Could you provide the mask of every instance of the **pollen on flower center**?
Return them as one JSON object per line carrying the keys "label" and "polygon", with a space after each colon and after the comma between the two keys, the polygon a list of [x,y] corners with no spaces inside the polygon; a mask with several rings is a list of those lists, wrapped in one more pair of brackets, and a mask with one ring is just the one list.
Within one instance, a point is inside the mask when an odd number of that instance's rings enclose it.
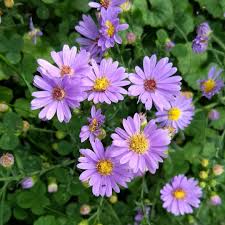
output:
{"label": "pollen on flower center", "polygon": [[179,188],[177,189],[173,192],[173,196],[177,199],[180,200],[184,199],[186,195],[186,193],[183,189]]}
{"label": "pollen on flower center", "polygon": [[96,118],[94,118],[89,125],[89,129],[92,133],[93,132],[97,129],[98,125],[98,122]]}
{"label": "pollen on flower center", "polygon": [[97,164],[96,166],[97,170],[101,175],[106,176],[111,174],[113,169],[113,163],[109,160],[100,160]]}
{"label": "pollen on flower center", "polygon": [[63,76],[67,74],[68,75],[72,75],[73,73],[73,69],[69,66],[63,65],[60,72],[60,75]]}
{"label": "pollen on flower center", "polygon": [[56,87],[55,87],[52,92],[52,96],[54,99],[59,101],[64,99],[66,94],[64,90],[62,88]]}
{"label": "pollen on flower center", "polygon": [[130,150],[131,150],[139,154],[143,154],[148,150],[149,146],[149,142],[148,140],[143,133],[137,133],[139,134],[135,134],[132,136],[131,137],[129,141],[129,146]]}
{"label": "pollen on flower center", "polygon": [[105,23],[106,28],[107,26],[107,31],[106,32],[109,37],[112,37],[114,35],[115,29],[115,28],[111,21],[107,20]]}
{"label": "pollen on flower center", "polygon": [[215,88],[216,84],[214,80],[213,79],[209,79],[205,81],[204,80],[203,85],[204,90],[206,93],[210,92]]}
{"label": "pollen on flower center", "polygon": [[171,108],[168,112],[168,119],[171,120],[176,121],[180,118],[181,114],[181,110],[179,108],[173,107],[175,108]]}
{"label": "pollen on flower center", "polygon": [[102,7],[107,8],[109,7],[111,0],[100,0],[100,3]]}
{"label": "pollen on flower center", "polygon": [[105,77],[100,77],[102,78],[97,78],[95,81],[93,89],[95,90],[93,91],[104,91],[108,88],[109,84],[109,80]]}
{"label": "pollen on flower center", "polygon": [[151,79],[147,80],[145,80],[144,83],[144,87],[146,91],[155,91],[156,87],[156,83],[155,80]]}

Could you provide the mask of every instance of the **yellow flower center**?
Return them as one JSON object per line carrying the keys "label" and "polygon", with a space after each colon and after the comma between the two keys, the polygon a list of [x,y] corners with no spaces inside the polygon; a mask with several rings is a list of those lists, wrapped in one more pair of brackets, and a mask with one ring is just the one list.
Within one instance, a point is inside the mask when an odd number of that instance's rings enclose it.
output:
{"label": "yellow flower center", "polygon": [[93,91],[104,91],[108,88],[109,84],[110,84],[108,79],[105,77],[100,77],[102,78],[97,78],[95,81],[93,89],[95,90]]}
{"label": "yellow flower center", "polygon": [[186,192],[182,189],[179,188],[177,189],[173,192],[173,196],[178,200],[181,200],[185,198],[186,194]]}
{"label": "yellow flower center", "polygon": [[72,75],[73,73],[73,69],[69,66],[63,65],[60,72],[60,75],[63,76],[67,74],[68,75]]}
{"label": "yellow flower center", "polygon": [[107,31],[106,31],[108,36],[111,37],[114,35],[115,29],[114,25],[108,20],[105,22],[105,26],[107,27]]}
{"label": "yellow flower center", "polygon": [[109,7],[111,0],[100,0],[100,3],[102,7],[107,8]]}
{"label": "yellow flower center", "polygon": [[97,164],[96,166],[97,170],[101,175],[106,176],[111,174],[113,169],[113,163],[109,160],[100,160]]}
{"label": "yellow flower center", "polygon": [[175,108],[171,108],[168,112],[168,119],[171,120],[176,121],[180,118],[181,114],[181,110],[179,108],[173,107]]}
{"label": "yellow flower center", "polygon": [[215,88],[216,84],[214,80],[213,79],[209,79],[205,81],[204,80],[203,85],[204,90],[206,93],[210,92]]}
{"label": "yellow flower center", "polygon": [[140,134],[135,134],[130,138],[129,142],[129,146],[130,150],[131,150],[138,154],[143,154],[148,150],[149,146],[149,142],[148,140],[143,133],[138,133]]}
{"label": "yellow flower center", "polygon": [[89,130],[92,132],[94,132],[96,129],[98,125],[98,122],[96,118],[95,117],[89,125]]}
{"label": "yellow flower center", "polygon": [[54,99],[59,101],[64,99],[66,95],[65,91],[62,89],[58,87],[55,87],[52,92],[52,96]]}

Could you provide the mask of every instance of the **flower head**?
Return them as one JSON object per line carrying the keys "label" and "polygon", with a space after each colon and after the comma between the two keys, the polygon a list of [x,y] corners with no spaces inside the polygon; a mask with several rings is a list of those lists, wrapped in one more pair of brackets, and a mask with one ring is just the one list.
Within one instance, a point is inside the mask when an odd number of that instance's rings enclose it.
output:
{"label": "flower head", "polygon": [[223,174],[224,170],[224,167],[222,165],[218,164],[217,164],[213,166],[213,171],[214,175],[218,176],[222,174]]}
{"label": "flower head", "polygon": [[99,10],[103,8],[106,9],[110,7],[116,8],[120,7],[120,5],[124,3],[127,0],[99,0],[97,1],[93,1],[88,4],[89,6],[93,8],[97,8],[97,10]]}
{"label": "flower head", "polygon": [[24,178],[21,182],[21,185],[23,189],[29,189],[33,187],[35,183],[35,180],[37,180],[33,177],[28,177]]}
{"label": "flower head", "polygon": [[109,48],[114,47],[115,43],[121,44],[122,43],[122,39],[121,38],[118,34],[118,32],[124,30],[128,29],[128,24],[120,24],[120,22],[118,16],[120,10],[113,8],[103,9],[105,8],[101,9],[101,27],[100,31],[101,35],[98,41],[98,44],[102,49],[104,51]]}
{"label": "flower head", "polygon": [[6,168],[9,168],[13,166],[14,164],[14,156],[12,154],[8,153],[4,154],[0,157],[0,165]]}
{"label": "flower head", "polygon": [[167,211],[177,216],[178,215],[182,215],[186,214],[194,212],[193,211],[192,207],[197,208],[198,208],[200,203],[200,198],[202,195],[202,191],[200,187],[198,186],[198,182],[192,178],[187,178],[186,176],[182,175],[178,175],[173,178],[171,182],[166,184],[160,191],[161,195],[161,199],[164,203],[163,204],[163,208],[166,208]]}
{"label": "flower head", "polygon": [[95,140],[95,138],[99,138],[98,137],[101,133],[101,126],[104,122],[105,120],[105,116],[101,113],[101,109],[96,110],[95,106],[92,106],[91,111],[91,118],[88,118],[88,120],[89,124],[82,127],[81,130],[80,134],[81,142],[83,142],[89,138],[91,142]]}
{"label": "flower head", "polygon": [[203,96],[204,96],[209,99],[210,99],[216,94],[224,87],[224,83],[222,79],[218,79],[222,71],[223,70],[218,70],[217,72],[215,67],[211,67],[208,74],[208,78],[204,80],[201,80],[199,81],[201,90],[202,90]]}
{"label": "flower head", "polygon": [[217,109],[213,109],[211,110],[210,110],[208,114],[208,118],[213,121],[218,120],[220,118],[220,114],[219,111],[215,110]]}
{"label": "flower head", "polygon": [[193,52],[198,54],[201,53],[205,52],[208,46],[208,37],[201,36],[197,36],[193,41],[192,44],[192,48]]}
{"label": "flower head", "polygon": [[118,62],[113,62],[111,58],[107,59],[103,59],[100,63],[100,65],[99,65],[94,61],[92,61],[92,64],[93,72],[88,74],[88,76],[83,80],[84,82],[84,86],[87,91],[88,95],[88,100],[91,101],[92,99],[95,104],[100,103],[106,102],[107,104],[111,104],[111,102],[117,103],[119,101],[124,99],[123,95],[121,94],[127,94],[127,91],[123,88],[121,87],[126,86],[131,82],[124,80],[128,77],[127,76],[123,67],[118,67]]}
{"label": "flower head", "polygon": [[139,114],[136,113],[133,118],[129,117],[123,120],[123,125],[124,129],[116,128],[115,133],[111,135],[113,142],[112,149],[113,155],[120,158],[120,164],[128,164],[130,169],[132,169],[135,174],[139,171],[143,173],[148,169],[151,173],[155,173],[159,166],[159,162],[163,162],[163,158],[167,157],[165,153],[167,149],[170,142],[170,139],[166,131],[162,129],[158,129],[154,121],[150,121],[147,125],[142,131],[141,126],[141,122]]}
{"label": "flower head", "polygon": [[85,49],[86,51],[90,52],[92,58],[96,60],[96,61],[100,61],[103,55],[104,51],[102,51],[102,48],[98,46],[98,41],[100,37],[99,29],[98,28],[91,16],[82,15],[84,16],[82,18],[83,20],[79,22],[79,25],[75,26],[75,30],[83,36],[84,37],[77,38],[76,41],[80,44],[81,48],[81,49]]}
{"label": "flower head", "polygon": [[87,215],[91,212],[91,208],[90,205],[86,204],[83,204],[80,208],[80,214],[83,215]]}
{"label": "flower head", "polygon": [[210,201],[211,205],[218,206],[216,205],[221,205],[222,201],[219,195],[215,194],[214,194],[210,197]]}
{"label": "flower head", "polygon": [[136,39],[137,38],[135,33],[131,32],[128,32],[126,35],[126,37],[128,44],[132,44],[135,43]]}
{"label": "flower head", "polygon": [[87,149],[81,149],[80,152],[83,155],[78,159],[79,163],[77,166],[80,169],[86,170],[80,174],[80,181],[88,181],[90,186],[92,186],[92,191],[95,196],[105,196],[110,197],[112,194],[112,188],[117,194],[120,190],[118,184],[124,187],[128,187],[126,183],[130,181],[130,174],[128,171],[126,166],[120,164],[117,158],[112,157],[112,151],[110,146],[105,150],[100,140],[96,139],[95,141],[91,143],[93,150]]}
{"label": "flower head", "polygon": [[61,78],[66,76],[72,78],[80,77],[84,76],[88,73],[90,72],[89,59],[90,61],[90,54],[84,50],[82,50],[78,53],[77,54],[77,49],[75,46],[70,49],[68,45],[64,45],[62,51],[58,52],[53,51],[51,52],[51,56],[54,61],[57,65],[57,66],[53,65],[47,61],[42,59],[38,59],[38,65],[39,63],[38,71],[47,76]]}
{"label": "flower head", "polygon": [[204,22],[200,24],[197,29],[197,35],[199,36],[208,37],[212,32],[212,31],[208,23],[206,22]]}
{"label": "flower head", "polygon": [[176,73],[177,69],[174,67],[172,67],[172,63],[168,63],[169,59],[165,58],[160,59],[157,64],[156,55],[152,55],[150,58],[146,56],[143,63],[144,69],[143,70],[137,66],[135,69],[136,73],[129,76],[130,81],[133,83],[128,90],[129,95],[134,96],[139,96],[139,100],[144,104],[147,110],[151,110],[153,102],[155,106],[161,110],[165,108],[170,106],[169,102],[174,99],[174,96],[178,94],[181,88],[181,82],[180,82],[182,78],[179,76],[171,76]]}
{"label": "flower head", "polygon": [[70,108],[74,109],[75,108],[79,107],[80,103],[85,97],[85,93],[81,90],[82,82],[78,79],[71,79],[68,77],[64,77],[63,79],[55,78],[51,78],[44,75],[40,76],[36,75],[34,78],[34,85],[38,88],[42,90],[31,93],[36,98],[31,101],[31,109],[34,110],[38,109],[43,108],[39,114],[39,118],[43,120],[51,120],[56,113],[59,121],[62,122],[62,121],[67,122],[71,119],[71,115]]}
{"label": "flower head", "polygon": [[37,37],[39,37],[43,35],[43,33],[39,28],[35,28],[32,20],[32,17],[30,17],[29,28],[30,28],[30,32],[28,34],[31,38],[34,44],[38,43],[37,42]]}
{"label": "flower head", "polygon": [[180,128],[182,130],[189,125],[193,117],[194,113],[194,107],[192,103],[192,99],[188,99],[184,96],[180,95],[176,97],[174,101],[170,102],[170,106],[166,109],[162,111],[158,111],[156,114],[157,120],[156,118],[156,122],[160,122],[160,125],[164,127],[165,126],[173,127],[174,128],[175,128],[177,132]]}
{"label": "flower head", "polygon": [[170,51],[171,49],[175,47],[175,43],[169,39],[167,39],[165,45],[165,47],[166,51]]}

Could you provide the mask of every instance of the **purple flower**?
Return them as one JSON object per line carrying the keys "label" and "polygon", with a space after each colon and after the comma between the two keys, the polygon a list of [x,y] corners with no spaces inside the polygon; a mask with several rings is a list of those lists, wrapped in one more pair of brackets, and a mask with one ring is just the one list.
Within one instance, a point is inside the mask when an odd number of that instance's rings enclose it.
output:
{"label": "purple flower", "polygon": [[193,117],[194,113],[194,107],[192,103],[192,99],[188,99],[184,96],[180,95],[176,97],[174,101],[170,102],[170,106],[162,111],[158,111],[156,114],[157,120],[156,118],[156,122],[160,122],[161,127],[174,127],[178,132],[178,128],[182,130],[189,125]]}
{"label": "purple flower", "polygon": [[215,110],[217,109],[213,109],[209,111],[211,112],[208,113],[208,118],[213,121],[218,120],[220,118],[220,114],[219,111]]}
{"label": "purple flower", "polygon": [[169,39],[167,39],[165,45],[165,47],[166,51],[170,51],[174,46],[175,48],[175,43]]}
{"label": "purple flower", "polygon": [[89,16],[83,15],[83,20],[79,22],[79,26],[75,26],[75,30],[80,33],[83,37],[75,39],[80,44],[81,48],[81,49],[85,49],[86,51],[90,52],[92,59],[93,57],[96,61],[100,61],[103,55],[104,51],[102,51],[102,48],[98,46],[98,41],[100,37],[99,29],[93,20],[91,16]]}
{"label": "purple flower", "polygon": [[71,79],[67,76],[62,79],[56,78],[51,78],[44,75],[42,77],[36,75],[34,78],[34,86],[41,89],[41,91],[36,91],[31,94],[36,98],[31,101],[31,109],[34,110],[38,109],[43,108],[39,114],[39,118],[43,120],[51,120],[56,113],[59,121],[62,122],[62,121],[67,122],[71,119],[71,115],[70,108],[74,109],[80,106],[79,102],[85,99],[85,94],[81,88],[81,82],[78,78]]}
{"label": "purple flower", "polygon": [[201,36],[197,36],[193,41],[192,44],[192,48],[193,52],[198,54],[201,53],[205,52],[208,46],[208,37]]}
{"label": "purple flower", "polygon": [[42,59],[38,59],[38,65],[39,63],[38,71],[47,76],[58,77],[62,77],[67,76],[72,78],[77,77],[81,77],[85,75],[90,72],[89,59],[90,61],[90,54],[84,50],[81,50],[78,54],[77,52],[77,48],[72,46],[71,50],[68,45],[64,45],[62,51],[58,52],[53,51],[51,52],[51,56],[54,61],[57,65],[57,66],[52,65],[52,64],[47,61]]}
{"label": "purple flower", "polygon": [[197,208],[198,208],[200,203],[200,198],[202,195],[202,191],[200,187],[198,186],[198,182],[193,178],[189,178],[189,180],[186,176],[182,175],[177,175],[179,176],[175,176],[172,180],[171,183],[167,183],[160,192],[161,194],[161,199],[164,203],[163,204],[163,208],[166,208],[167,211],[177,216],[178,215],[182,215],[186,214],[194,212],[193,211],[192,207]]}
{"label": "purple flower", "polygon": [[133,118],[129,117],[123,120],[123,125],[124,129],[118,128],[115,129],[115,133],[111,135],[113,140],[112,151],[113,156],[120,158],[120,164],[128,164],[130,169],[132,169],[134,173],[141,172],[145,172],[147,168],[151,173],[155,173],[159,166],[159,162],[163,162],[163,158],[167,157],[166,151],[170,142],[170,139],[166,131],[162,129],[158,129],[154,121],[150,121],[147,125],[142,131],[141,126],[141,122],[140,117],[138,113],[136,113]]}
{"label": "purple flower", "polygon": [[116,8],[120,7],[120,5],[124,3],[127,0],[100,0],[98,1],[93,1],[88,4],[89,6],[93,8],[97,8],[97,10],[99,10],[103,8],[106,9],[110,7],[115,7],[113,8],[117,7]]}
{"label": "purple flower", "polygon": [[206,22],[204,22],[200,24],[197,29],[197,34],[198,36],[207,37],[212,33],[212,31],[208,23]]}
{"label": "purple flower", "polygon": [[81,140],[81,142],[83,142],[89,138],[90,142],[94,141],[101,133],[101,129],[100,129],[102,124],[103,124],[105,120],[105,116],[101,113],[101,109],[96,110],[95,106],[92,106],[91,111],[91,118],[88,118],[89,125],[86,125],[81,128],[80,136]]}
{"label": "purple flower", "polygon": [[211,67],[208,74],[208,79],[202,80],[199,81],[201,90],[202,90],[203,96],[204,96],[209,99],[210,99],[216,94],[224,87],[224,83],[223,80],[217,78],[221,75],[222,70],[218,70],[217,72],[215,67]]}
{"label": "purple flower", "polygon": [[35,179],[32,177],[28,177],[24,178],[21,182],[21,185],[23,189],[28,189],[32,188],[35,183]]}
{"label": "purple flower", "polygon": [[139,96],[138,100],[145,104],[146,110],[151,110],[153,102],[155,106],[161,110],[165,108],[170,106],[169,102],[173,100],[175,95],[179,94],[181,87],[181,82],[180,82],[182,78],[179,76],[173,76],[176,72],[178,68],[172,67],[172,63],[168,63],[169,59],[167,57],[160,59],[157,64],[157,61],[156,55],[152,55],[151,58],[146,56],[143,61],[144,71],[139,67],[137,65],[135,68],[136,73],[129,76],[130,81],[133,83],[128,90],[129,95],[134,96]]}
{"label": "purple flower", "polygon": [[211,205],[218,206],[216,205],[221,205],[222,201],[219,195],[215,194],[210,197],[210,201]]}
{"label": "purple flower", "polygon": [[31,38],[34,44],[36,45],[37,41],[37,37],[39,37],[43,35],[43,33],[39,28],[35,28],[32,20],[32,17],[30,17],[29,26],[30,30],[28,34]]}
{"label": "purple flower", "polygon": [[84,82],[85,90],[87,90],[88,96],[88,101],[92,100],[96,104],[100,102],[101,103],[106,102],[107,104],[111,104],[111,102],[117,103],[119,101],[124,99],[123,95],[121,94],[127,94],[127,91],[123,88],[121,87],[129,85],[130,81],[124,80],[129,76],[125,73],[125,69],[122,67],[118,67],[118,62],[113,62],[111,58],[107,59],[103,59],[100,63],[100,65],[99,65],[93,60],[92,62],[93,72],[89,73],[85,79],[84,77]]}
{"label": "purple flower", "polygon": [[117,194],[120,190],[118,184],[124,187],[128,187],[126,183],[130,181],[130,175],[125,165],[120,165],[119,160],[112,157],[112,151],[110,146],[105,150],[100,140],[97,139],[93,142],[91,142],[92,148],[94,150],[86,149],[81,149],[80,152],[83,156],[78,159],[79,163],[77,167],[84,170],[79,177],[81,181],[88,181],[90,186],[92,186],[92,191],[95,196],[106,196],[108,197],[112,195],[112,188]]}
{"label": "purple flower", "polygon": [[101,46],[102,50],[104,51],[109,48],[114,47],[115,42],[119,44],[123,43],[121,38],[118,34],[118,32],[124,30],[128,29],[128,24],[120,24],[120,22],[118,16],[120,10],[113,8],[103,9],[105,8],[101,9],[101,27],[100,31],[101,35],[98,41],[98,45]]}

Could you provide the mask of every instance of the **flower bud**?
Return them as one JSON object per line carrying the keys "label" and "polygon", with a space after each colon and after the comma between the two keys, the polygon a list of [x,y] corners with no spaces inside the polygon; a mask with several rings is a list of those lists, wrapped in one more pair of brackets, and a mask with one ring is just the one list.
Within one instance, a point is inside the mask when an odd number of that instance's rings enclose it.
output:
{"label": "flower bud", "polygon": [[103,140],[106,136],[106,132],[102,127],[100,130],[100,134],[98,135],[98,139],[101,140]]}
{"label": "flower bud", "polygon": [[57,143],[54,143],[53,142],[52,147],[54,150],[58,150],[58,144]]}
{"label": "flower bud", "polygon": [[6,168],[10,168],[11,167],[14,165],[14,156],[12,154],[8,153],[4,154],[0,157],[0,165],[1,165]]}
{"label": "flower bud", "polygon": [[91,207],[87,204],[83,204],[80,208],[80,214],[83,215],[88,215],[91,211]]}
{"label": "flower bud", "polygon": [[85,188],[89,188],[90,187],[88,182],[82,182],[82,184]]}
{"label": "flower bud", "polygon": [[24,178],[21,182],[21,185],[23,189],[29,189],[33,187],[35,183],[36,179],[35,177],[28,177]]}
{"label": "flower bud", "polygon": [[4,3],[7,8],[13,8],[14,4],[14,0],[4,0]]}
{"label": "flower bud", "polygon": [[117,195],[112,195],[109,199],[110,203],[114,204],[117,203],[118,199]]}
{"label": "flower bud", "polygon": [[120,6],[122,10],[126,12],[130,10],[131,8],[131,2],[132,1],[128,0],[126,1],[122,4]]}
{"label": "flower bud", "polygon": [[217,185],[217,181],[213,179],[213,180],[210,181],[210,185],[211,187],[215,187]]}
{"label": "flower bud", "polygon": [[57,139],[63,139],[66,135],[67,134],[63,131],[58,130],[57,132],[56,130],[56,134],[55,134]]}
{"label": "flower bud", "polygon": [[73,111],[73,112],[75,115],[79,115],[81,112],[79,108],[75,108]]}
{"label": "flower bud", "polygon": [[166,39],[165,46],[166,51],[170,51],[175,45],[175,43],[169,39]]}
{"label": "flower bud", "polygon": [[209,160],[207,159],[203,159],[201,162],[202,167],[207,167],[209,163]]}
{"label": "flower bud", "polygon": [[220,118],[220,114],[217,110],[213,109],[209,111],[211,112],[208,113],[208,117],[210,121],[211,120],[214,121],[219,119]]}
{"label": "flower bud", "polygon": [[217,164],[213,166],[213,171],[214,175],[218,176],[222,174],[224,171],[224,169],[222,165],[218,164]]}
{"label": "flower bud", "polygon": [[136,39],[136,34],[132,32],[128,32],[126,36],[126,37],[128,44],[132,44],[135,43]]}
{"label": "flower bud", "polygon": [[88,225],[88,220],[83,220],[77,225]]}
{"label": "flower bud", "polygon": [[170,126],[166,126],[161,129],[163,129],[167,131],[169,136],[171,139],[175,136],[176,132],[176,129],[174,127]]}
{"label": "flower bud", "polygon": [[200,171],[199,176],[202,180],[203,178],[203,180],[208,178],[208,172],[206,171]]}
{"label": "flower bud", "polygon": [[26,133],[29,129],[30,127],[30,125],[28,121],[24,120],[23,122],[23,126],[22,131]]}
{"label": "flower bud", "polygon": [[206,187],[206,183],[204,182],[200,182],[199,184],[201,188],[205,188]]}
{"label": "flower bud", "polygon": [[141,124],[141,129],[144,129],[148,122],[147,121],[146,114],[144,113],[139,113],[140,120]]}
{"label": "flower bud", "polygon": [[188,216],[188,220],[189,224],[194,224],[195,222],[195,220],[193,216],[189,215]]}
{"label": "flower bud", "polygon": [[9,108],[9,107],[6,103],[2,102],[0,104],[0,112],[7,112]]}
{"label": "flower bud", "polygon": [[188,99],[192,99],[193,97],[193,92],[189,91],[184,91],[180,93],[182,94],[181,95],[187,98]]}
{"label": "flower bud", "polygon": [[197,29],[197,35],[202,36],[208,37],[212,32],[212,31],[208,23],[206,22],[204,22],[200,24]]}
{"label": "flower bud", "polygon": [[214,193],[215,194],[211,195],[210,200],[211,205],[215,205],[213,206],[219,205],[223,202],[222,201],[219,195],[218,195]]}
{"label": "flower bud", "polygon": [[56,181],[50,181],[48,185],[48,193],[54,193],[58,191],[58,183],[57,185]]}

